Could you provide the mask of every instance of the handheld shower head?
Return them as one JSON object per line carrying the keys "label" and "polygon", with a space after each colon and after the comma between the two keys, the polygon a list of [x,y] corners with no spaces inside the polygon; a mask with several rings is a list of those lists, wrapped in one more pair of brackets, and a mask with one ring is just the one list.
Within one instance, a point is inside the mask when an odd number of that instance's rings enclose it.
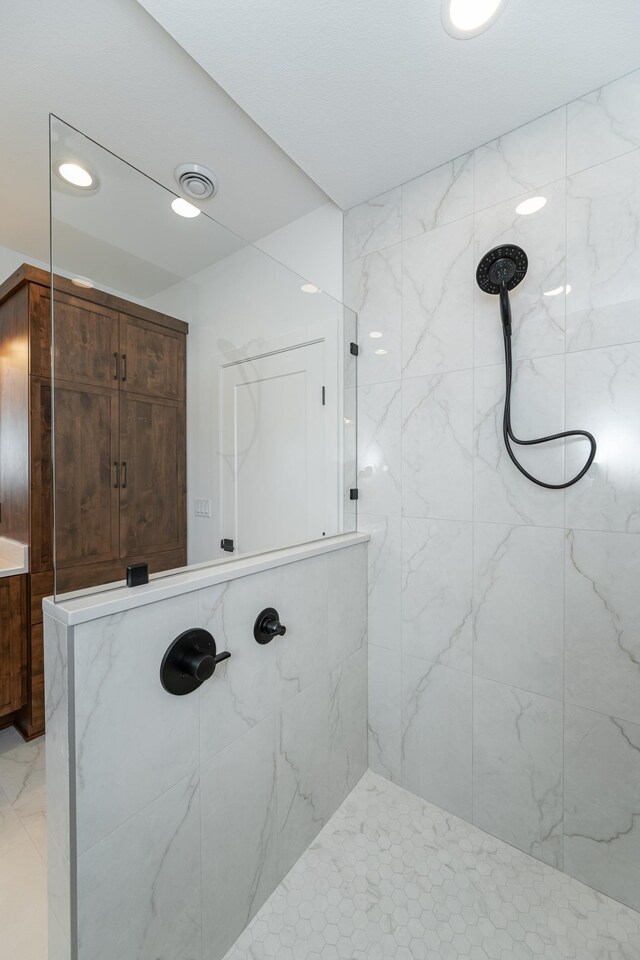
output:
{"label": "handheld shower head", "polygon": [[489,294],[499,294],[502,288],[512,290],[520,283],[526,274],[528,266],[528,260],[526,254],[520,247],[513,245],[502,245],[494,248],[485,254],[479,262],[476,273],[476,279],[480,289]]}
{"label": "handheld shower head", "polygon": [[528,266],[528,260],[526,254],[520,247],[513,245],[503,245],[494,248],[485,254],[478,265],[476,273],[476,279],[479,286],[486,293],[500,295],[500,311],[504,329],[507,335],[511,337],[511,312],[508,291],[513,289],[519,284],[526,274]]}
{"label": "handheld shower head", "polygon": [[[489,294],[499,295],[500,312],[503,326],[503,337],[505,356],[506,385],[503,418],[503,438],[508,455],[515,466],[524,476],[536,485],[550,489],[564,489],[578,482],[586,473],[593,462],[596,452],[596,441],[592,434],[583,430],[565,431],[547,436],[528,440],[517,439],[511,425],[511,399],[513,364],[511,342],[511,311],[509,297],[509,291],[515,288],[525,276],[528,268],[528,260],[525,253],[520,247],[513,245],[502,245],[494,248],[485,254],[479,262],[476,273],[476,279],[480,289]],[[536,478],[521,465],[515,455],[511,444],[530,446],[572,437],[581,437],[589,442],[590,452],[582,469],[571,479],[561,483],[549,483]]]}

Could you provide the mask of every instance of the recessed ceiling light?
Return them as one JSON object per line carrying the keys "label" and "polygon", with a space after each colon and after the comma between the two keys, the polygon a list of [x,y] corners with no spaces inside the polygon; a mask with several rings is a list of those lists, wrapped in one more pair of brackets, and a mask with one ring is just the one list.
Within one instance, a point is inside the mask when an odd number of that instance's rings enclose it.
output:
{"label": "recessed ceiling light", "polygon": [[177,197],[171,202],[171,206],[174,212],[179,215],[186,218],[194,218],[200,215],[201,211],[199,208],[182,198]]}
{"label": "recessed ceiling light", "polygon": [[464,39],[476,36],[489,28],[498,18],[506,6],[507,0],[443,0],[442,11],[442,18],[445,28],[449,34],[458,39]]}
{"label": "recessed ceiling light", "polygon": [[535,196],[525,200],[516,206],[516,212],[520,215],[530,215],[542,209],[547,204],[547,199],[542,196]]}
{"label": "recessed ceiling light", "polygon": [[377,339],[382,337],[383,333],[379,331],[372,331],[369,333],[369,337],[373,339]]}
{"label": "recessed ceiling light", "polygon": [[66,181],[76,187],[85,188],[91,187],[94,181],[93,177],[85,168],[78,164],[73,162],[63,162],[58,165],[58,174]]}
{"label": "recessed ceiling light", "polygon": [[375,351],[374,351],[376,355],[380,355],[379,356],[388,354],[386,349],[379,349]]}
{"label": "recessed ceiling light", "polygon": [[78,287],[82,288],[89,289],[94,287],[94,282],[90,279],[85,277],[79,276],[71,278],[71,282]]}
{"label": "recessed ceiling light", "polygon": [[315,285],[311,283],[305,283],[301,285],[301,291],[307,293],[312,294],[316,294],[320,292],[320,288]]}

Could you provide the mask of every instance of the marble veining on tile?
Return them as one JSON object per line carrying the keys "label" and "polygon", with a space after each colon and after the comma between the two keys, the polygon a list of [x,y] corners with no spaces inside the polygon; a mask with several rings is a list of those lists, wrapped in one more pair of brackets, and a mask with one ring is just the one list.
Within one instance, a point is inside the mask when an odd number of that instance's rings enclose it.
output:
{"label": "marble veining on tile", "polygon": [[566,592],[569,614],[565,627],[565,696],[570,703],[640,724],[640,576],[640,535],[569,530],[566,535]]}
{"label": "marble veining on tile", "polygon": [[572,351],[583,350],[639,340],[638,303],[640,296],[640,246],[637,241],[640,230],[640,149],[628,154],[575,174],[567,179],[567,279],[572,289],[567,301],[567,350]]}
{"label": "marble veining on tile", "polygon": [[358,472],[359,506],[366,514],[399,516],[401,511],[401,385],[399,381],[358,387]]}
{"label": "marble veining on tile", "polygon": [[569,174],[605,161],[640,147],[640,69],[631,73],[596,90],[568,104],[567,113],[567,168]]}
{"label": "marble veining on tile", "polygon": [[370,768],[391,780],[399,782],[401,774],[401,656],[399,652],[392,651],[369,643],[368,650],[368,761]]}
{"label": "marble veining on tile", "polygon": [[471,674],[407,656],[402,657],[402,785],[418,795],[470,821],[472,817],[472,679]]}
{"label": "marble veining on tile", "polygon": [[198,771],[173,787],[88,850],[80,854],[78,861],[78,960],[130,960],[134,957],[144,960],[165,956],[182,960],[198,960],[201,955],[201,905],[200,788]]}
{"label": "marble veining on tile", "polygon": [[401,268],[402,252],[400,243],[388,248],[374,253],[345,265],[344,280],[344,294],[346,302],[357,312],[359,351],[357,369],[357,377],[359,385],[394,380],[400,378],[401,358],[400,350],[401,320]]}
{"label": "marble veining on tile", "polygon": [[434,229],[442,225],[469,215],[473,212],[473,174],[474,156],[471,152],[446,163],[402,185],[402,238],[406,239]]}
{"label": "marble veining on tile", "polygon": [[[566,389],[567,425],[586,424],[596,438],[598,449],[594,463],[584,481],[568,489],[566,495],[566,526],[583,529],[640,533],[640,395],[640,342],[566,354]],[[567,476],[573,475],[584,462],[586,443],[567,444],[566,461]]]}
{"label": "marble veining on tile", "polygon": [[477,523],[475,527],[474,546],[474,674],[561,700],[563,695],[562,676],[564,597],[563,591],[564,554],[562,529]]}
{"label": "marble veining on tile", "polygon": [[0,955],[21,960],[47,960],[47,901],[46,822],[43,753],[44,741],[40,739],[26,744],[13,728],[0,730]]}
{"label": "marble veining on tile", "polygon": [[[401,244],[395,191],[347,214],[353,225],[361,224],[360,244],[376,246],[376,259],[401,258],[401,371],[379,395],[363,391],[359,507],[372,534],[369,564],[369,763],[376,772],[476,822],[552,864],[562,864],[581,879],[629,902],[638,889],[638,771],[631,745],[640,717],[638,577],[640,516],[640,74],[640,69],[401,185]],[[591,430],[599,444],[596,460],[580,483],[562,491],[532,485],[511,462],[503,441],[504,357],[498,298],[480,292],[475,281],[476,262],[489,248],[504,243],[517,243],[528,253],[528,273],[511,295],[514,363],[512,422],[515,434],[525,440],[572,429]],[[574,439],[514,449],[525,469],[554,485],[573,477],[584,465],[588,443]],[[368,329],[387,332],[387,300],[374,292],[362,306]],[[346,271],[362,283],[372,271],[351,244]],[[576,709],[593,718],[585,742],[591,745],[591,768],[573,721]],[[575,819],[591,838],[563,836],[562,789],[573,805],[564,810],[565,826]],[[518,204],[535,195],[546,201],[536,212],[518,213]],[[560,755],[564,723],[567,776],[563,785]],[[397,384],[403,394],[401,419],[395,405]],[[393,314],[399,307],[394,272]]]}
{"label": "marble veining on tile", "polygon": [[347,262],[392,245],[401,240],[401,189],[398,187],[348,210],[344,218],[344,258]]}
{"label": "marble veining on tile", "polygon": [[475,149],[475,209],[480,210],[562,178],[565,174],[566,138],[566,110],[562,107]]}
{"label": "marble veining on tile", "polygon": [[640,910],[640,725],[566,704],[565,711],[565,869],[580,879],[635,908]]}
{"label": "marble veining on tile", "polygon": [[403,523],[402,554],[402,653],[470,672],[472,655],[472,553],[473,531],[471,523],[443,520],[404,519]]}
{"label": "marble veining on tile", "polygon": [[411,377],[472,367],[473,361],[473,218],[468,217],[404,242],[402,260],[402,377]]}
{"label": "marble veining on tile", "polygon": [[637,960],[640,950],[640,915],[545,864],[368,772],[286,877],[228,953],[225,960],[487,960]]}
{"label": "marble veining on tile", "polygon": [[563,708],[561,702],[475,676],[473,708],[474,738],[474,824],[544,861],[561,869],[563,861]]}
{"label": "marble veining on tile", "polygon": [[[402,386],[402,510],[404,516],[445,519],[472,520],[473,470],[473,375],[471,369],[404,380]],[[437,469],[433,468],[437,457]]]}
{"label": "marble veining on tile", "polygon": [[370,535],[368,550],[368,638],[370,643],[393,650],[399,651],[401,642],[401,519],[394,517],[371,517],[358,513],[358,528]]}

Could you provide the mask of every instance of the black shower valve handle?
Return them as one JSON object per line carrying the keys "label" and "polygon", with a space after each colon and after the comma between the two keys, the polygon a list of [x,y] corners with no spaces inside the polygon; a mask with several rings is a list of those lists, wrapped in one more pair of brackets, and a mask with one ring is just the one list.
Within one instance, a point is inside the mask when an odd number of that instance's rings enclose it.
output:
{"label": "black shower valve handle", "polygon": [[160,669],[160,677],[162,685],[167,692],[179,696],[191,693],[212,677],[218,664],[230,658],[230,651],[217,652],[215,638],[204,628],[191,628],[181,634],[171,643],[164,656]]}
{"label": "black shower valve handle", "polygon": [[261,644],[267,644],[277,636],[284,636],[286,633],[286,626],[280,622],[279,614],[275,608],[266,608],[257,616],[254,626],[254,637],[257,642]]}

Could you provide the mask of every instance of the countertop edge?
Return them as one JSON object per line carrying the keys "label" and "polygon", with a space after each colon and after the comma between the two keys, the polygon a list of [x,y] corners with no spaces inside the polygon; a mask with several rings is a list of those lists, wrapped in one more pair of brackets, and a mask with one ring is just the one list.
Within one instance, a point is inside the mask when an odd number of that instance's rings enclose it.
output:
{"label": "countertop edge", "polygon": [[248,557],[187,569],[182,572],[153,579],[147,584],[134,588],[121,587],[56,601],[50,597],[43,599],[43,613],[66,626],[73,626],[119,613],[253,574],[290,563],[368,542],[370,534],[359,532],[339,535],[322,540]]}

